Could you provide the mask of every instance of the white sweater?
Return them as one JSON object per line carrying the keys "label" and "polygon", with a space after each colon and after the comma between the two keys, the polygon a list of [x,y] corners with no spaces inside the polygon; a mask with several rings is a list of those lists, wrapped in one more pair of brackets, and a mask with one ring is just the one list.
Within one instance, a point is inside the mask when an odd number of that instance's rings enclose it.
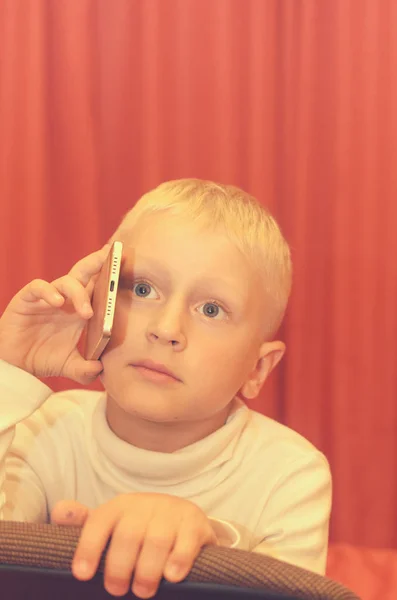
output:
{"label": "white sweater", "polygon": [[0,360],[0,514],[2,519],[46,522],[56,502],[63,499],[74,499],[91,508],[101,505],[120,493],[145,492],[167,493],[187,499],[200,507],[229,540],[230,545],[255,552],[261,552],[320,573],[325,571],[331,496],[331,479],[328,464],[324,456],[296,432],[248,408],[236,398],[230,417],[224,426],[204,439],[173,453],[160,453],[137,448],[119,439],[108,426],[105,413],[106,396],[104,392],[77,390],[54,393],[39,380],[25,372]]}

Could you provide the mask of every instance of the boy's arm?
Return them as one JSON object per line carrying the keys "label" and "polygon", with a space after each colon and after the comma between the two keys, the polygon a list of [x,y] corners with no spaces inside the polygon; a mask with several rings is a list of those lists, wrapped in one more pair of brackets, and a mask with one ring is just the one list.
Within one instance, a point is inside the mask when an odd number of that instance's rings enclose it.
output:
{"label": "boy's arm", "polygon": [[257,531],[262,533],[253,550],[296,565],[321,574],[325,574],[328,543],[329,521],[331,509],[332,491],[331,475],[328,463],[323,455],[319,452],[309,457],[296,459],[282,475],[274,488],[258,525]]}
{"label": "boy's arm", "polygon": [[[45,521],[47,516],[46,498],[40,480],[28,463],[19,456],[14,458],[9,452],[15,435],[15,425],[30,416],[48,397],[52,393],[50,389],[35,377],[16,367],[0,359],[0,518],[4,520],[36,521]],[[6,473],[6,461],[8,464]],[[29,444],[28,438],[25,443]]]}
{"label": "boy's arm", "polygon": [[[331,506],[331,477],[328,464],[324,456],[318,452],[308,457],[300,458],[293,461],[280,477],[271,493],[254,532],[246,530],[236,523],[209,518],[211,523],[221,545],[258,552],[321,574],[325,574],[327,554],[329,521]],[[260,486],[258,482],[258,493],[260,496]]]}
{"label": "boy's arm", "polygon": [[18,452],[13,455],[10,449],[15,433],[15,425],[31,415],[52,392],[35,377],[63,376],[84,384],[92,382],[102,370],[102,362],[85,360],[78,349],[78,344],[81,334],[92,314],[91,299],[95,278],[99,273],[110,249],[108,245],[78,261],[66,275],[51,282],[37,279],[29,283],[14,296],[0,317],[0,357],[2,361],[0,369],[0,519],[43,520],[45,497],[39,478],[27,463],[28,449],[32,446],[35,435],[34,429],[19,443]]}

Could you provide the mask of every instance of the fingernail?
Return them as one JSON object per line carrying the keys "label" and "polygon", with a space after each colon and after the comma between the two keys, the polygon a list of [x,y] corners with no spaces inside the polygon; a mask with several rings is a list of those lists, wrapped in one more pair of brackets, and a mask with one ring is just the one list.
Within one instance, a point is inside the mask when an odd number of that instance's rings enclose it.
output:
{"label": "fingernail", "polygon": [[174,564],[170,564],[166,569],[166,576],[172,579],[177,579],[181,576],[182,572],[180,567],[178,565]]}
{"label": "fingernail", "polygon": [[85,315],[89,316],[93,314],[93,311],[91,305],[88,303],[84,303],[82,309]]}
{"label": "fingernail", "polygon": [[125,586],[123,586],[116,584],[109,584],[111,585],[106,584],[105,587],[109,594],[116,596],[120,596],[125,595],[127,590],[126,590]]}
{"label": "fingernail", "polygon": [[89,563],[85,560],[78,560],[73,566],[73,570],[76,575],[80,577],[86,577],[90,575],[90,567]]}
{"label": "fingernail", "polygon": [[135,595],[142,598],[147,598],[152,597],[153,593],[152,589],[146,586],[139,584],[135,584],[132,590]]}

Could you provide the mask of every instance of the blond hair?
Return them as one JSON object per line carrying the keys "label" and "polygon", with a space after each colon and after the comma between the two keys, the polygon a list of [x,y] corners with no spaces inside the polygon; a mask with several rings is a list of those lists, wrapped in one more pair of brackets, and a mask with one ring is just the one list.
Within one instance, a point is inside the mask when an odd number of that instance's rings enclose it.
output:
{"label": "blond hair", "polygon": [[271,337],[276,332],[284,316],[291,288],[292,268],[289,247],[273,217],[254,197],[233,185],[224,185],[200,179],[181,179],[166,182],[145,194],[125,216],[112,239],[122,239],[124,234],[137,224],[142,217],[162,211],[167,211],[171,214],[185,216],[211,230],[222,228],[228,237],[259,271],[263,282],[266,299],[264,322],[264,336]]}

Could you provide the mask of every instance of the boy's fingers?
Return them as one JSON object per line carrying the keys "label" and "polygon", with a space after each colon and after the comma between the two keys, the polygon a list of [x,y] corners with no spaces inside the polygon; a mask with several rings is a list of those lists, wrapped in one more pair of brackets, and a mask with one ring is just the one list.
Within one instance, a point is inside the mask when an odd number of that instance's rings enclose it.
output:
{"label": "boy's fingers", "polygon": [[105,244],[101,249],[83,258],[76,263],[69,272],[70,276],[76,279],[84,286],[85,286],[89,283],[92,276],[99,273],[106,259],[110,249],[110,244]]}
{"label": "boy's fingers", "polygon": [[86,319],[92,317],[92,309],[90,300],[96,280],[109,252],[110,245],[106,244],[101,250],[97,251],[77,262],[71,270],[68,275],[59,278],[50,283],[44,280],[38,279],[32,281],[20,291],[18,297],[25,302],[36,302],[43,300],[43,308],[47,307],[45,303],[56,308],[62,306],[66,298],[71,300],[75,309],[82,318]]}
{"label": "boy's fingers", "polygon": [[[98,275],[109,251],[110,246],[107,244],[100,250],[84,258],[74,265],[69,274],[55,280],[51,283],[44,280],[38,279],[33,280],[20,291],[19,296],[24,302],[35,302],[39,300],[43,300],[49,304],[56,307],[62,305],[64,301],[64,296],[73,300],[79,297],[84,300],[89,302],[91,293]],[[83,303],[82,299],[79,306],[74,306],[78,312]],[[90,284],[89,293],[83,288]]]}
{"label": "boy's fingers", "polygon": [[165,566],[164,573],[166,579],[171,582],[177,582],[183,580],[189,573],[201,549],[205,545],[217,545],[217,539],[214,532],[210,529],[205,532],[196,529],[187,524],[182,525],[180,529],[173,549]]}
{"label": "boy's fingers", "polygon": [[137,596],[143,598],[147,598],[153,596],[156,592],[163,576],[164,569],[174,544],[176,536],[176,529],[172,521],[167,523],[165,519],[161,521],[154,519],[150,524],[145,536],[142,548],[136,563],[132,588],[132,592]]}
{"label": "boy's fingers", "polygon": [[70,378],[79,383],[86,385],[91,383],[99,376],[103,369],[102,362],[93,360],[89,361],[84,359],[76,349],[76,352],[72,355],[63,368],[63,376]]}
{"label": "boy's fingers", "polygon": [[99,271],[98,273],[92,276],[89,282],[86,286],[86,291],[89,298],[91,299],[92,297],[95,286],[95,284],[99,276]]}
{"label": "boy's fingers", "polygon": [[92,309],[90,299],[85,289],[81,283],[70,275],[67,275],[51,282],[55,289],[66,298],[70,299],[76,311],[82,318],[86,319],[91,317],[93,312]]}
{"label": "boy's fingers", "polygon": [[56,524],[63,525],[83,526],[90,512],[89,508],[82,504],[73,500],[65,500],[57,503],[54,507],[51,513],[51,522]]}
{"label": "boy's fingers", "polygon": [[114,529],[106,556],[104,575],[104,583],[105,587],[110,594],[117,596],[126,594],[129,589],[136,561],[145,535],[145,531],[142,520],[137,519],[137,515],[128,515],[118,522]]}
{"label": "boy's fingers", "polygon": [[62,305],[64,301],[64,298],[53,285],[46,281],[45,280],[35,279],[22,289],[19,294],[20,299],[26,302],[36,302],[39,300],[43,300],[54,307],[58,307]]}
{"label": "boy's fingers", "polygon": [[87,580],[92,578],[96,571],[102,554],[110,536],[119,518],[118,512],[112,509],[108,503],[99,507],[88,516],[82,531],[72,563],[72,571],[75,577],[81,580]]}

